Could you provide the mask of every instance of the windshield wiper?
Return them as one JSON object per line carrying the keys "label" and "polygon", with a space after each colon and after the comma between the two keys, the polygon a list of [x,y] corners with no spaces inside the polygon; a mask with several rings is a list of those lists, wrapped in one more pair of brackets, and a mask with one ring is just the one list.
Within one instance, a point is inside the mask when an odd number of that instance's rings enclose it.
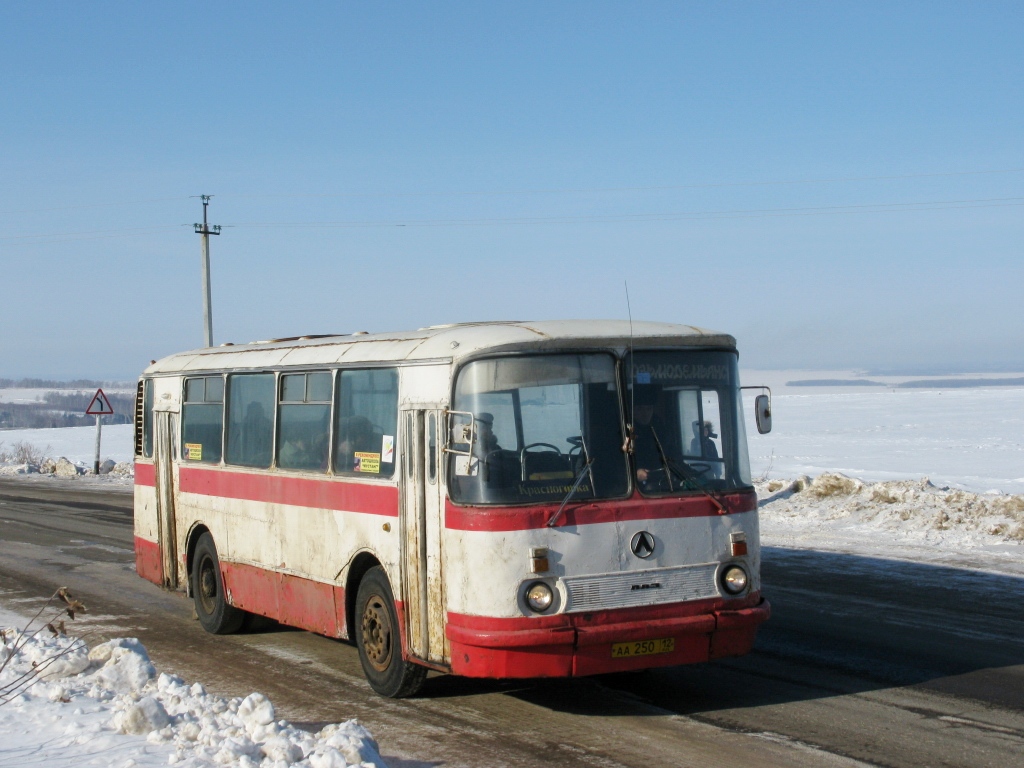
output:
{"label": "windshield wiper", "polygon": [[718,499],[699,479],[699,474],[687,466],[685,471],[668,459],[652,424],[651,430],[665,470],[670,492],[674,491],[670,474],[674,473],[682,480],[684,485],[688,481],[712,501],[715,506],[724,514],[728,511]]}
{"label": "windshield wiper", "polygon": [[672,474],[670,464],[653,425],[654,424],[649,425],[657,449],[664,468],[666,478],[669,488],[669,492],[674,491],[671,475]]}
{"label": "windshield wiper", "polygon": [[586,462],[576,475],[573,484],[558,509],[546,523],[547,527],[553,527],[560,517],[564,509],[578,488],[583,479],[588,472],[590,473],[592,489],[593,487],[593,477],[591,469],[594,459],[589,457],[589,453],[581,437],[581,442],[584,454],[587,456]]}

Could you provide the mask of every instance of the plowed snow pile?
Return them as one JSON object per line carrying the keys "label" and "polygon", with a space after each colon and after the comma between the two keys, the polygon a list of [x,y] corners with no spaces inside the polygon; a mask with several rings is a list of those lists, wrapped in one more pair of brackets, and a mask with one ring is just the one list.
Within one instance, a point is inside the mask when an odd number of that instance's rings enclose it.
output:
{"label": "plowed snow pile", "polygon": [[143,646],[135,639],[115,639],[89,649],[82,640],[62,636],[25,635],[15,629],[6,629],[0,657],[0,765],[58,768],[84,766],[230,766],[274,768],[293,765],[315,768],[343,768],[349,765],[384,768],[376,743],[368,731],[355,720],[326,727],[314,735],[276,719],[273,704],[259,692],[231,700],[208,694],[200,683],[190,685],[174,675],[157,674]]}
{"label": "plowed snow pile", "polygon": [[824,473],[812,479],[806,476],[793,480],[773,480],[757,484],[761,522],[761,536],[763,545],[850,552],[995,570],[1024,573],[1024,496],[993,493],[981,494],[935,486],[929,480],[868,483],[837,473]]}

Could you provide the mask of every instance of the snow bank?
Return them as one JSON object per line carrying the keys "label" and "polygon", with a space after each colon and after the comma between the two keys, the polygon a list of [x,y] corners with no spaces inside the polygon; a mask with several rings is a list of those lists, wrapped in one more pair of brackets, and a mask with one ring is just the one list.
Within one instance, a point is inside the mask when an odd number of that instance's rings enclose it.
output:
{"label": "snow bank", "polygon": [[121,766],[209,766],[230,764],[247,768],[280,768],[291,765],[313,768],[385,767],[373,736],[355,720],[327,726],[315,735],[277,719],[273,703],[261,693],[229,699],[211,695],[199,684],[188,685],[182,678],[156,672],[143,645],[136,639],[118,638],[89,649],[81,639],[33,634],[7,628],[0,653],[0,734],[0,763],[19,766],[36,765],[58,768],[84,765]]}
{"label": "snow bank", "polygon": [[846,551],[892,558],[923,561],[942,560],[990,570],[1024,572],[1024,496],[995,493],[980,494],[933,484],[930,480],[867,482],[834,472],[814,477],[758,482],[762,543],[772,546]]}

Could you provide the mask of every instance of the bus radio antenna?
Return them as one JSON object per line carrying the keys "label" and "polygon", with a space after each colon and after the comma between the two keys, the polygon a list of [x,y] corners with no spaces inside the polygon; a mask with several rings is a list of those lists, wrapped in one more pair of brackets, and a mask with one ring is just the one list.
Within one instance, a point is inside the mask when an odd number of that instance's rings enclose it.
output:
{"label": "bus radio antenna", "polygon": [[635,379],[633,369],[634,365],[633,342],[633,327],[630,300],[628,290],[628,280],[624,280],[624,284],[627,307],[627,311],[629,322],[629,356],[630,360],[629,373],[629,390],[630,396],[629,421],[627,424],[627,433],[623,448],[623,453],[632,453],[633,449],[634,433],[633,421],[634,417]]}

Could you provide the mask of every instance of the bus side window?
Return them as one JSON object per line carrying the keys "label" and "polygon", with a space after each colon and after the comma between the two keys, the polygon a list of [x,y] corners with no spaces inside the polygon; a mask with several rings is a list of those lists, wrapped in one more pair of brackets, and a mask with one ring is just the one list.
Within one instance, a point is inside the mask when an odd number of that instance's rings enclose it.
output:
{"label": "bus side window", "polygon": [[280,401],[278,413],[278,443],[277,466],[284,469],[315,470],[326,471],[328,462],[329,425],[331,404],[331,374],[325,371],[304,373],[282,374],[280,378]]}
{"label": "bus side window", "polygon": [[236,465],[261,468],[270,468],[273,450],[273,416],[275,409],[275,376],[271,373],[237,374],[228,376],[228,416],[226,450],[226,463]]}
{"label": "bus side window", "polygon": [[181,420],[182,444],[181,455],[184,460],[212,463],[220,463],[223,426],[223,379],[219,376],[189,378],[185,380],[185,393]]}
{"label": "bus side window", "polygon": [[336,395],[337,399],[335,437],[334,468],[336,473],[360,476],[390,477],[394,475],[398,411],[398,375],[396,369],[363,369],[342,371],[337,378]]}

